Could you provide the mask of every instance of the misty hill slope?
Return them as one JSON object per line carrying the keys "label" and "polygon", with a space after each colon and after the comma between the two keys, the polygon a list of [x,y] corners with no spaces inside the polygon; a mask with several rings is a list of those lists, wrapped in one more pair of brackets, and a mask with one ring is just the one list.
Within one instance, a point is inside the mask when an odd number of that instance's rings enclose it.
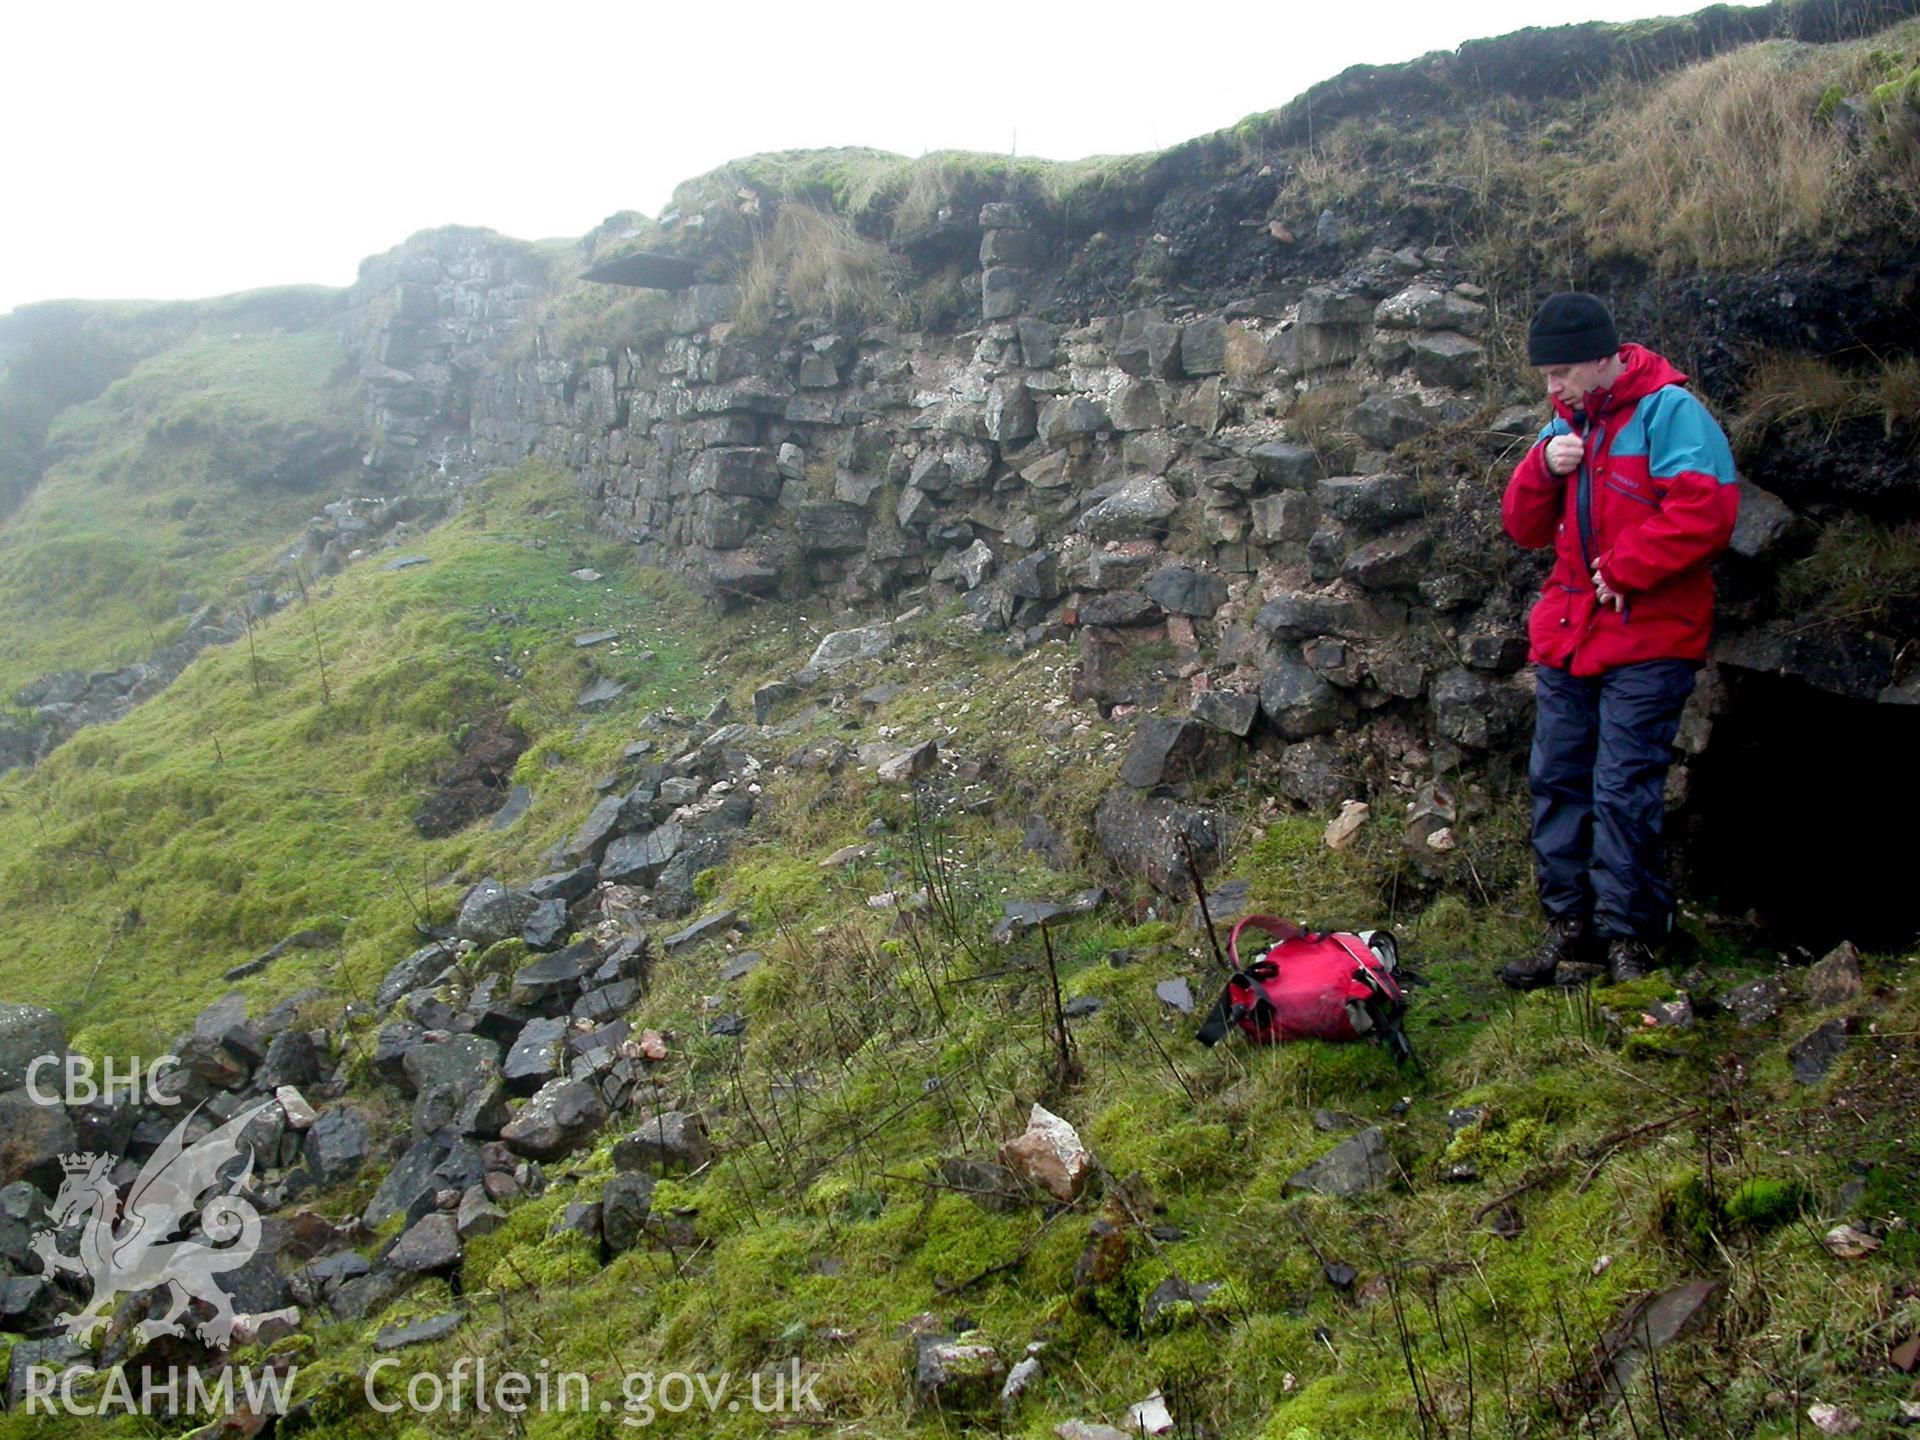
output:
{"label": "misty hill slope", "polygon": [[[528,828],[496,838],[481,829],[434,846],[423,842],[412,816],[457,757],[453,744],[480,726],[519,723],[537,735],[567,708],[586,668],[571,635],[643,616],[649,607],[630,576],[588,586],[568,574],[601,548],[583,531],[564,484],[486,496],[419,544],[427,563],[394,572],[370,562],[314,585],[310,600],[258,622],[254,638],[205,653],[178,682],[116,724],[86,730],[8,788],[3,889],[13,944],[0,990],[60,1008],[80,1047],[102,1053],[151,1050],[199,1008],[220,974],[302,928],[347,933],[348,950],[389,948],[407,934],[421,885],[465,864],[475,843],[485,857],[524,859]],[[293,956],[253,993],[283,995],[331,963]],[[685,667],[679,642],[652,635],[648,685]],[[542,809],[567,802],[543,793]]]}
{"label": "misty hill slope", "polygon": [[245,595],[247,574],[268,575],[320,504],[335,497],[358,464],[357,395],[334,325],[325,318],[291,331],[266,318],[237,317],[212,310],[93,396],[61,409],[45,431],[40,477],[0,524],[0,603],[10,620],[0,650],[0,687],[10,694],[32,679],[58,669],[101,669],[133,659],[176,637],[185,616],[203,601]]}

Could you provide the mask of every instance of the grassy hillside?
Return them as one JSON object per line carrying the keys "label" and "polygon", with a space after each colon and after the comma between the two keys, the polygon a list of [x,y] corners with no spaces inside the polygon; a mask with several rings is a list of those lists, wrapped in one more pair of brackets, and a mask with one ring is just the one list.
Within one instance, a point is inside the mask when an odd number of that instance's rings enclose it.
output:
{"label": "grassy hillside", "polygon": [[243,576],[263,571],[298,537],[307,519],[350,478],[359,399],[334,327],[324,323],[293,331],[259,323],[242,328],[216,315],[140,363],[98,395],[61,411],[47,430],[47,470],[20,507],[0,522],[0,613],[9,619],[0,641],[0,694],[52,670],[107,668],[139,657],[174,637],[182,593],[231,604],[244,593]]}
{"label": "grassy hillside", "polygon": [[[1188,1433],[1280,1437],[1797,1434],[1816,1400],[1884,1418],[1908,1383],[1882,1365],[1886,1347],[1919,1326],[1907,1120],[1916,1092],[1905,1050],[1920,1013],[1904,962],[1869,959],[1875,1023],[1816,1087],[1792,1080],[1784,1044],[1821,1016],[1803,1009],[1751,1031],[1718,1014],[1685,1031],[1652,1031],[1640,1020],[1670,980],[1583,996],[1506,994],[1489,970],[1527,935],[1528,894],[1515,796],[1461,822],[1459,883],[1421,880],[1389,815],[1341,852],[1321,842],[1323,818],[1272,811],[1270,762],[1255,757],[1211,792],[1242,823],[1226,872],[1249,882],[1249,903],[1322,923],[1393,923],[1420,973],[1411,1030],[1427,1068],[1403,1073],[1371,1046],[1201,1047],[1153,988],[1174,975],[1210,992],[1208,946],[1185,912],[1123,882],[1100,912],[1052,932],[1062,997],[1103,1002],[1069,1027],[1072,1064],[1063,1072],[1043,948],[987,938],[1004,898],[1058,896],[1109,875],[1090,854],[1054,871],[1020,843],[1030,809],[1072,834],[1115,771],[1123,731],[1059,701],[1067,650],[1053,644],[1015,662],[939,612],[907,624],[899,649],[832,687],[849,696],[882,679],[905,687],[873,711],[821,712],[755,744],[766,788],[750,841],[699,883],[712,906],[738,907],[752,934],[662,958],[632,1022],[664,1033],[663,1093],[708,1115],[718,1158],[656,1190],[653,1211],[679,1223],[651,1246],[604,1262],[591,1241],[549,1229],[570,1202],[598,1200],[618,1130],[549,1171],[551,1187],[469,1248],[457,1285],[429,1280],[368,1323],[327,1323],[290,1341],[316,1435],[619,1434],[626,1372],[804,1367],[834,1429],[856,1436],[1014,1433],[1038,1439],[1072,1415],[1121,1422],[1126,1405],[1162,1390]],[[489,485],[422,547],[430,565],[394,572],[358,565],[261,631],[259,691],[243,646],[212,654],[124,723],[88,731],[6,789],[0,994],[54,1004],[93,1053],[145,1053],[224,988],[217,973],[297,927],[340,926],[337,949],[292,952],[243,986],[256,1006],[311,983],[335,1014],[411,947],[416,915],[445,919],[463,881],[536,874],[539,852],[578,822],[623,748],[662,704],[690,716],[792,668],[816,632],[792,610],[719,620],[580,539],[578,506],[563,476],[531,470]],[[381,1326],[458,1304],[472,1315],[451,1340],[404,1354],[398,1380],[468,1362],[586,1372],[611,1413],[379,1415],[361,1388]],[[518,768],[537,800],[517,827],[421,841],[409,815],[466,724],[500,708],[534,741]],[[1039,1101],[1074,1122],[1100,1162],[1099,1183],[1071,1207],[982,1209],[947,1177],[946,1157],[992,1158]],[[910,1323],[976,1331],[1009,1363],[1040,1342],[1041,1375],[1013,1411],[935,1409],[915,1396]],[[1639,1370],[1620,1402],[1583,1419],[1601,1341],[1634,1297],[1704,1275],[1721,1283],[1713,1319]],[[1326,1109],[1385,1128],[1397,1178],[1353,1201],[1295,1193],[1286,1178],[1342,1138],[1315,1125]],[[916,788],[779,767],[804,742],[942,737],[944,767]],[[623,634],[601,666],[637,687],[618,709],[583,719],[572,704],[588,668],[571,635],[604,624]],[[1734,938],[1704,927],[1694,937],[1713,992],[1769,967]],[[746,1413],[652,1415],[666,1434],[763,1435],[767,1421]],[[1820,1238],[1843,1215],[1884,1228],[1878,1254],[1841,1260]],[[1222,1289],[1149,1318],[1144,1302],[1173,1274]],[[319,1205],[340,1215],[364,1202],[371,1176]],[[738,981],[719,974],[744,944],[763,958]],[[719,1009],[745,1016],[743,1039],[712,1032]],[[1120,1236],[1083,1261],[1096,1218]],[[820,862],[856,840],[872,848],[831,868]],[[928,888],[925,909],[874,902]]]}
{"label": "grassy hillside", "polygon": [[[60,1008],[85,1050],[149,1053],[219,989],[218,974],[302,927],[345,927],[348,946],[339,982],[378,980],[423,905],[447,906],[444,893],[422,894],[457,870],[532,863],[532,830],[470,832],[433,845],[421,840],[410,818],[468,726],[499,711],[562,751],[588,661],[570,642],[578,630],[616,624],[631,636],[612,663],[637,679],[636,706],[686,674],[685,642],[664,632],[633,576],[587,585],[568,575],[596,553],[565,481],[548,473],[491,487],[417,548],[432,564],[388,573],[372,563],[349,568],[301,605],[259,625],[254,654],[244,642],[204,654],[176,684],[118,724],[85,731],[30,773],[14,773],[0,789],[0,900],[11,941],[0,961],[0,994]],[[333,972],[338,956],[300,950],[249,985],[258,993],[284,993]],[[568,768],[560,780],[539,767],[542,818],[591,791],[589,770]]]}

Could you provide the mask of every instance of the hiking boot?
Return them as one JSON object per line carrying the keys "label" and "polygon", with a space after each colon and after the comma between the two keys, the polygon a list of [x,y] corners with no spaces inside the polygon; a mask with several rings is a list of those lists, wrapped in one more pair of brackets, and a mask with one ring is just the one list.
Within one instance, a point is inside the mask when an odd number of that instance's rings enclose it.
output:
{"label": "hiking boot", "polygon": [[1646,978],[1659,965],[1647,941],[1633,938],[1618,937],[1610,941],[1607,948],[1607,969],[1610,983],[1618,984]]}
{"label": "hiking boot", "polygon": [[1546,938],[1533,954],[1510,962],[1500,970],[1499,978],[1514,989],[1528,990],[1554,984],[1559,967],[1579,965],[1589,947],[1589,926],[1583,918],[1561,917],[1551,920]]}

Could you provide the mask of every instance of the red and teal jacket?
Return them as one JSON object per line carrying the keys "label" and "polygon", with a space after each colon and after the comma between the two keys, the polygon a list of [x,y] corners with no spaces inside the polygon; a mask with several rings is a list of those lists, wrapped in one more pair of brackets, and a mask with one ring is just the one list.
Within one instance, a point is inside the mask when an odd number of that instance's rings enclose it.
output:
{"label": "red and teal jacket", "polygon": [[[1728,544],[1737,516],[1738,495],[1733,458],[1725,435],[1699,400],[1682,387],[1688,377],[1651,350],[1629,343],[1620,348],[1626,368],[1610,391],[1589,393],[1584,414],[1554,401],[1556,415],[1512,474],[1501,506],[1505,531],[1522,547],[1555,547],[1555,564],[1528,620],[1531,660],[1582,676],[1595,675],[1625,664],[1658,659],[1704,660],[1711,638],[1715,594],[1708,564]],[[1544,446],[1555,434],[1583,434],[1584,462],[1568,477],[1555,476],[1545,467]],[[1591,578],[1596,564],[1609,589],[1624,597],[1624,608],[1600,604]]]}

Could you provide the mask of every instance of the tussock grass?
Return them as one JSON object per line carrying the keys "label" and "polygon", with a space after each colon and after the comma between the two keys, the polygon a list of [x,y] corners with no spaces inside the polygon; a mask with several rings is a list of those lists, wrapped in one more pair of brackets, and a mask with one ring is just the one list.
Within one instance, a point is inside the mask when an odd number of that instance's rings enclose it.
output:
{"label": "tussock grass", "polygon": [[764,328],[783,300],[799,315],[824,317],[837,324],[856,325],[876,318],[899,304],[906,267],[884,246],[861,235],[848,220],[806,204],[791,202],[782,205],[769,231],[759,239],[741,277],[742,302],[738,322],[748,330]]}
{"label": "tussock grass", "polygon": [[1359,446],[1358,437],[1345,427],[1347,419],[1360,399],[1359,387],[1346,383],[1333,383],[1312,388],[1300,395],[1286,415],[1285,426],[1294,437],[1314,451],[1324,466],[1336,473],[1350,465]]}
{"label": "tussock grass", "polygon": [[1844,140],[1815,114],[1827,83],[1810,50],[1784,41],[1739,50],[1680,73],[1658,88],[1644,105],[1626,112],[1595,136],[1596,157],[1568,193],[1569,205],[1599,234],[1600,249],[1656,255],[1666,271],[1770,263],[1792,245],[1806,242],[1825,224],[1846,160]]}
{"label": "tussock grass", "polygon": [[1880,373],[1876,396],[1886,430],[1890,435],[1895,425],[1920,426],[1920,357],[1909,357],[1885,364]]}
{"label": "tussock grass", "polygon": [[1298,230],[1327,207],[1342,215],[1427,212],[1443,232],[1471,247],[1481,280],[1495,295],[1536,284],[1543,268],[1578,284],[1584,263],[1620,257],[1641,260],[1662,273],[1757,267],[1840,242],[1864,227],[1920,213],[1919,23],[1909,20],[1869,38],[1824,45],[1778,40],[1748,45],[1650,79],[1624,76],[1591,94],[1532,109],[1499,98],[1463,100],[1456,114],[1411,127],[1353,115],[1271,155],[1280,182],[1269,215]]}
{"label": "tussock grass", "polygon": [[560,289],[539,323],[545,326],[546,342],[554,353],[565,355],[658,347],[670,333],[674,299],[668,293],[589,282]]}
{"label": "tussock grass", "polygon": [[665,292],[580,280],[582,273],[619,251],[659,248],[660,232],[654,221],[622,211],[577,243],[549,252],[546,282],[525,324],[515,331],[496,358],[506,361],[529,359],[542,345],[546,354],[573,356],[585,353],[655,348],[669,335],[675,297]]}
{"label": "tussock grass", "polygon": [[1861,516],[1849,516],[1823,526],[1809,553],[1779,572],[1778,591],[1785,612],[1869,624],[1911,615],[1920,604],[1920,521],[1889,524]]}
{"label": "tussock grass", "polygon": [[1750,439],[1776,425],[1828,425],[1873,414],[1876,385],[1854,372],[1843,370],[1816,356],[1776,355],[1765,358],[1751,371],[1742,395],[1742,413],[1736,424],[1739,439]]}
{"label": "tussock grass", "polygon": [[1920,358],[1908,357],[1884,360],[1862,366],[1843,367],[1820,357],[1786,354],[1768,355],[1753,367],[1742,393],[1740,413],[1734,423],[1732,439],[1743,448],[1759,443],[1774,428],[1794,428],[1827,432],[1849,422],[1878,419],[1890,439],[1898,427],[1920,424]]}
{"label": "tussock grass", "polygon": [[1151,154],[1089,157],[1068,162],[993,153],[942,150],[915,157],[859,147],[808,151],[771,152],[742,158],[677,187],[673,203],[686,208],[709,196],[737,201],[742,188],[778,201],[809,204],[842,214],[864,233],[909,246],[938,228],[946,217],[988,199],[1017,199],[1065,219],[1090,211],[1128,190],[1157,157]]}
{"label": "tussock grass", "polygon": [[1566,180],[1561,198],[1586,231],[1596,253],[1643,255],[1666,273],[1772,264],[1802,246],[1831,243],[1846,232],[1868,193],[1855,183],[1872,177],[1888,182],[1879,192],[1911,210],[1918,196],[1910,179],[1913,139],[1886,125],[1883,105],[1879,132],[1857,149],[1832,118],[1836,99],[1872,90],[1920,41],[1920,24],[1908,22],[1872,39],[1819,48],[1780,40],[1744,47],[1678,72],[1652,87],[1638,104],[1622,96],[1596,127],[1587,150],[1588,162]]}

